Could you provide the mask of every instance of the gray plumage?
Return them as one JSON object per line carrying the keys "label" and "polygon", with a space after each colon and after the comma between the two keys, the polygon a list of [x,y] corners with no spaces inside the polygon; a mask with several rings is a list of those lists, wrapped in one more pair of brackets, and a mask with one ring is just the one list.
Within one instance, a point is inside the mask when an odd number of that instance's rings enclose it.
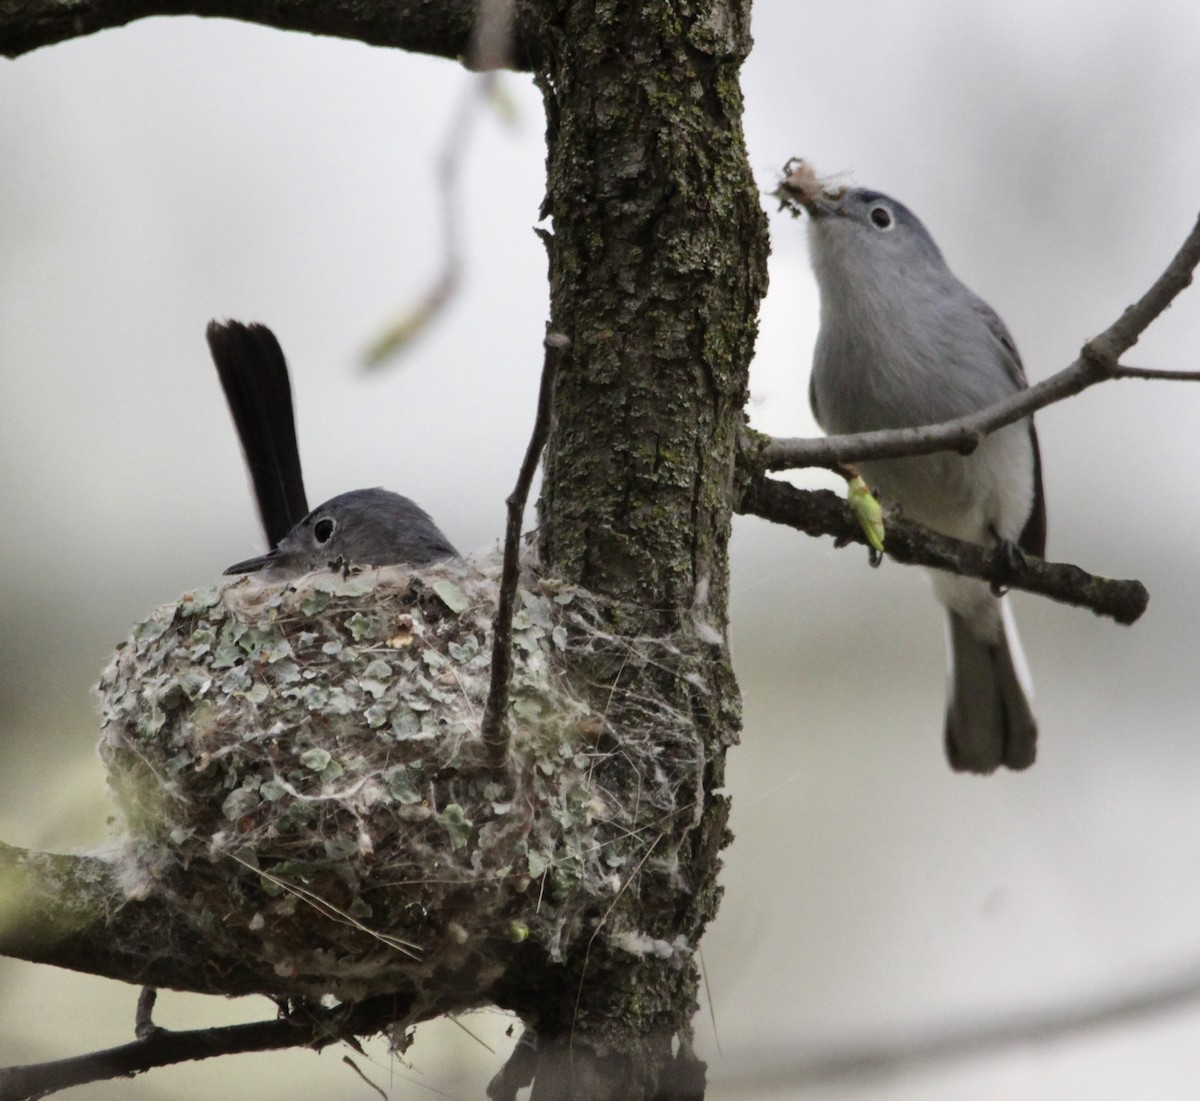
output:
{"label": "gray plumage", "polygon": [[207,328],[208,343],[252,479],[252,484],[270,549],[266,554],[240,562],[223,571],[228,574],[257,572],[273,580],[287,580],[318,569],[399,564],[422,565],[457,556],[457,551],[425,511],[408,498],[380,488],[357,490],[338,495],[309,512],[297,444],[289,374],[283,352],[273,333],[262,324],[212,321]]}
{"label": "gray plumage", "polygon": [[238,563],[225,570],[226,574],[258,572],[272,579],[289,579],[317,569],[398,564],[424,565],[458,555],[456,550],[426,512],[408,498],[380,488],[349,491],[330,499],[306,515],[272,550],[261,556]]}
{"label": "gray plumage", "polygon": [[[1027,386],[1015,344],[998,315],[953,275],[925,227],[905,206],[880,193],[854,188],[837,197],[802,198],[812,217],[809,232],[813,266],[820,290],[820,323],[810,387],[812,409],[824,431],[838,434],[936,423],[976,411]],[[859,464],[862,475],[884,502],[898,504],[906,517],[957,539],[988,545],[1011,544],[1038,556],[1044,555],[1045,517],[1037,439],[1030,419],[991,433],[969,457],[950,453]],[[948,611],[949,689],[944,735],[948,757],[953,768],[986,774],[1001,766],[1027,768],[1035,757],[1037,726],[1029,702],[1031,689],[1008,606],[981,582],[936,571],[932,587]]]}

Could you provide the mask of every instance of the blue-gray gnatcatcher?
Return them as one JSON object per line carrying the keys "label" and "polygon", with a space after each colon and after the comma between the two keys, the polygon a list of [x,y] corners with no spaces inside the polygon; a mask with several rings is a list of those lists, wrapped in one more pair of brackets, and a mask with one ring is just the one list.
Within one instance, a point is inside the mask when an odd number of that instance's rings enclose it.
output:
{"label": "blue-gray gnatcatcher", "polygon": [[[1028,386],[1014,342],[999,315],[952,274],[927,229],[905,206],[881,193],[859,189],[832,191],[804,188],[790,193],[808,209],[810,250],[820,295],[820,321],[809,395],[816,420],[826,432],[839,434],[937,423],[974,412]],[[1038,443],[1031,418],[995,431],[969,456],[951,453],[860,463],[862,475],[884,501],[898,505],[905,517],[960,540],[996,546],[1000,552],[1044,555],[1046,525]],[[948,613],[949,685],[945,727],[946,750],[953,769],[980,773],[1028,767],[1035,759],[1037,728],[1030,704],[1030,681],[1007,601],[993,595],[986,583],[935,571],[931,583]]]}
{"label": "blue-gray gnatcatcher", "polygon": [[339,495],[308,511],[295,432],[290,384],[284,355],[273,333],[263,325],[212,321],[207,330],[208,342],[243,450],[270,550],[266,554],[231,565],[225,574],[257,572],[281,581],[321,568],[405,563],[419,566],[458,555],[457,551],[426,512],[407,498],[380,488],[356,490]]}

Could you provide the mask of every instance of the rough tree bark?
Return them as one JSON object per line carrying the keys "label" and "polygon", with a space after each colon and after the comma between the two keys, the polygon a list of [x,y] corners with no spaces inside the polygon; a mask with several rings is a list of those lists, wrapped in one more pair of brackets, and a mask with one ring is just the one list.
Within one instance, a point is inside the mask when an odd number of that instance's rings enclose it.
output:
{"label": "rough tree bark", "polygon": [[[725,642],[730,519],[736,500],[734,467],[760,299],[766,287],[767,226],[742,143],[739,69],[750,48],[749,0],[706,0],[690,5],[665,5],[655,0],[526,0],[515,13],[516,64],[533,66],[547,111],[547,196],[551,328],[570,337],[571,350],[559,372],[540,506],[540,551],[548,570],[607,598],[614,637],[656,639],[655,662],[583,659],[573,673],[600,698],[617,726],[654,731],[659,715],[642,704],[647,697],[672,718],[662,749],[679,776],[678,803],[620,900],[626,915],[659,951],[617,952],[600,937],[560,964],[532,955],[490,992],[496,1002],[521,1013],[527,1036],[491,1088],[499,1099],[532,1082],[534,1099],[703,1097],[705,1072],[690,1045],[698,977],[693,954],[718,905],[719,849],[727,842],[724,752],[738,738],[739,698]],[[474,4],[421,5],[222,4],[35,3],[0,4],[0,51],[13,54],[145,15],[183,12],[229,15],[451,56],[466,52]],[[95,943],[104,884],[78,906],[79,922],[61,948],[32,944],[18,954],[62,963],[79,944]],[[183,959],[163,959],[155,971],[123,974],[123,959],[134,969],[142,947],[127,957],[114,950],[105,971],[128,979],[212,989],[211,981],[182,981]],[[31,881],[27,905],[45,915],[57,910],[49,891],[59,879],[35,859],[4,851]],[[639,782],[616,751],[598,767],[599,787],[629,791]],[[84,884],[106,871],[73,865],[60,871]],[[106,922],[139,924],[133,910],[103,915]],[[163,926],[164,946],[179,946]]]}
{"label": "rough tree bark", "polygon": [[[515,0],[511,63],[533,71],[546,105],[550,328],[570,342],[558,368],[539,513],[541,563],[558,578],[599,595],[608,647],[581,648],[570,671],[576,688],[607,721],[590,776],[598,798],[624,792],[638,806],[648,758],[671,805],[639,816],[627,835],[647,838],[636,866],[613,876],[613,896],[587,914],[589,937],[569,943],[561,960],[532,938],[502,948],[503,973],[407,1005],[393,992],[328,1007],[286,990],[280,1020],[198,1034],[156,1032],[99,1058],[0,1072],[0,1098],[40,1096],[49,1089],[221,1052],[325,1044],[490,1001],[519,1013],[527,1032],[489,1091],[495,1101],[507,1101],[532,1083],[532,1101],[703,1098],[706,1072],[690,1048],[698,979],[694,952],[719,903],[719,851],[728,840],[723,757],[740,729],[739,699],[726,645],[729,522],[735,509],[843,540],[862,538],[840,504],[766,479],[818,445],[742,438],[748,369],[766,276],[767,229],[742,142],[739,70],[750,48],[749,0]],[[122,895],[112,866],[96,859],[28,853],[0,844],[0,884],[10,896],[10,921],[0,923],[0,953],[136,982],[213,993],[281,992],[249,952],[212,959],[179,915],[153,898],[111,906]],[[152,14],[222,15],[454,58],[473,54],[479,4],[472,0],[395,0],[387,4],[342,0],[0,0],[0,53],[13,55]],[[897,524],[889,535],[890,556],[1026,587],[1132,623],[1147,604],[1141,585],[1092,577],[1073,567],[1034,562],[1001,579],[982,551]],[[1101,378],[1197,376],[1119,367],[1118,358],[1190,280],[1200,254],[1200,223],[1154,287],[1082,353],[1079,371],[1037,388],[1075,392]],[[863,457],[856,448],[910,447],[912,440],[825,441],[820,462]],[[631,737],[654,745],[633,763]]]}
{"label": "rough tree bark", "polygon": [[[642,696],[662,697],[691,720],[689,754],[695,762],[696,788],[680,792],[682,813],[667,826],[660,853],[641,873],[637,904],[642,928],[657,940],[695,945],[717,906],[717,855],[725,834],[724,753],[736,736],[740,702],[724,644],[734,463],[760,298],[766,287],[767,228],[742,141],[739,68],[750,47],[748,2],[712,2],[686,7],[624,0],[599,6],[590,2],[540,5],[537,33],[545,63],[536,75],[544,94],[548,121],[547,199],[552,327],[570,336],[573,350],[559,379],[541,503],[541,550],[551,570],[617,601],[620,635],[676,636],[681,642],[678,668],[642,668],[618,682],[611,706],[631,723],[653,721],[637,709]],[[571,1096],[553,1068],[569,1063],[594,1097],[703,1096],[703,1077],[689,1061],[689,1022],[695,1010],[696,966],[663,959],[596,958],[574,959],[559,997],[537,987],[526,1013],[541,1041],[538,1098]],[[614,754],[600,783],[620,788],[636,782]],[[604,670],[579,670],[609,690],[614,678]],[[644,675],[655,682],[648,693],[635,680]]]}

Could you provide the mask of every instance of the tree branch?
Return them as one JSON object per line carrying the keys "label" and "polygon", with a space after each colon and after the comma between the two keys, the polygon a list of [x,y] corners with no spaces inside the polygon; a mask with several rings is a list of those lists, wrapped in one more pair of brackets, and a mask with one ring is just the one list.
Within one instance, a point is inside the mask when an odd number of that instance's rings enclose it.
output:
{"label": "tree branch", "polygon": [[1037,1011],[1033,1010],[994,1022],[950,1028],[924,1036],[828,1051],[814,1056],[779,1059],[768,1051],[744,1053],[725,1061],[724,1081],[748,1093],[784,1088],[795,1093],[818,1086],[875,1079],[913,1071],[930,1070],[953,1061],[993,1056],[1011,1048],[1054,1044],[1103,1029],[1136,1024],[1149,1017],[1192,1008],[1200,998],[1200,970],[1194,968],[1174,979],[1089,1004]]}
{"label": "tree branch", "polygon": [[1122,365],[1117,370],[1116,377],[1127,379],[1160,380],[1165,381],[1183,381],[1200,382],[1200,371],[1178,371],[1162,369],[1144,368]]}
{"label": "tree branch", "polygon": [[[1066,604],[1090,608],[1094,612],[1126,625],[1136,622],[1146,608],[1149,597],[1146,588],[1137,580],[1115,580],[1094,576],[1071,564],[1047,562],[1030,556],[1019,564],[1001,563],[990,549],[943,536],[913,523],[893,519],[888,521],[885,543],[886,554],[898,562],[932,567],[1041,595]],[[840,544],[852,542],[867,545],[866,537],[840,496],[830,491],[803,491],[783,482],[760,475],[747,484],[738,511],[797,528],[812,536],[833,536]]]}
{"label": "tree branch", "polygon": [[[362,3],[357,0],[0,0],[0,55],[14,57],[42,47],[153,16],[184,15],[232,18],[288,30],[339,37],[453,59],[472,56],[479,0],[390,0],[386,3]],[[518,20],[512,40],[511,67],[518,69],[532,68],[530,49],[536,37],[522,33]]]}
{"label": "tree branch", "polygon": [[520,544],[521,526],[530,488],[551,427],[554,384],[562,358],[571,342],[562,333],[552,332],[544,340],[545,353],[534,426],[513,492],[506,500],[507,514],[504,556],[497,610],[493,623],[493,642],[489,691],[481,725],[481,735],[494,767],[502,767],[507,757],[509,734],[508,714],[509,688],[513,670],[512,645],[512,625],[515,599],[520,575]]}
{"label": "tree branch", "polygon": [[1200,218],[1180,248],[1150,289],[1102,333],[1085,344],[1074,364],[1043,381],[979,412],[940,424],[810,439],[770,438],[747,433],[742,440],[743,455],[760,470],[775,470],[814,466],[832,468],[860,461],[914,456],[949,450],[970,454],[988,433],[1021,419],[1046,406],[1075,395],[1097,383],[1111,379],[1132,378],[1197,381],[1198,373],[1161,371],[1121,366],[1118,359],[1133,346],[1148,326],[1166,310],[1176,296],[1192,282],[1194,269],[1200,261]]}
{"label": "tree branch", "polygon": [[404,1015],[408,1007],[390,998],[374,998],[360,1003],[329,1008],[304,1003],[274,1020],[180,1032],[157,1028],[149,1029],[144,1037],[127,1044],[62,1060],[0,1069],[0,1101],[29,1101],[81,1084],[137,1075],[153,1068],[224,1055],[302,1047],[321,1048],[343,1040],[376,1034]]}
{"label": "tree branch", "polygon": [[[368,370],[378,368],[406,349],[443,314],[458,292],[465,264],[462,237],[465,219],[460,199],[460,184],[466,167],[473,163],[470,154],[472,130],[478,117],[497,87],[496,72],[483,72],[469,83],[444,134],[436,162],[438,222],[441,241],[438,271],[415,305],[404,308],[371,343],[365,352],[364,365]],[[498,48],[489,40],[485,45],[489,56],[493,56]],[[498,0],[485,0],[481,12],[494,7]]]}
{"label": "tree branch", "polygon": [[40,853],[0,844],[0,955],[36,963],[43,963],[135,984],[231,996],[267,992],[260,973],[236,958],[214,956],[210,947],[200,944],[193,930],[181,924],[178,909],[153,896],[144,900],[127,900],[114,866],[98,858]]}

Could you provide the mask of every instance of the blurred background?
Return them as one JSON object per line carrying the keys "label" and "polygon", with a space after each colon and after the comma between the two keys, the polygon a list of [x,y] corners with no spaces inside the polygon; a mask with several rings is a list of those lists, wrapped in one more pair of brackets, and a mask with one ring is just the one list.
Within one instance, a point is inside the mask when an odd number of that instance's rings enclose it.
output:
{"label": "blurred background", "polygon": [[[447,62],[229,22],[156,18],[0,63],[0,838],[36,848],[103,851],[111,843],[90,686],[133,621],[263,546],[239,452],[202,334],[210,317],[265,321],[277,332],[292,367],[309,500],[381,483],[425,504],[460,549],[493,543],[531,424],[547,299],[544,252],[534,233],[543,174],[542,105],[528,77],[501,77],[511,111],[485,109],[460,144],[462,281],[446,311],[391,370],[363,371],[364,348],[426,293],[441,266],[436,158],[475,79]],[[702,946],[711,1001],[695,1024],[717,1098],[944,1099],[1195,1097],[1200,1089],[1200,1006],[1187,1003],[1074,1035],[866,1076],[798,1077],[792,1062],[1105,1005],[1200,970],[1200,713],[1194,569],[1200,385],[1111,383],[1039,414],[1053,557],[1149,585],[1151,608],[1134,629],[1019,594],[1014,603],[1038,689],[1042,748],[1031,772],[982,779],[952,775],[941,757],[944,661],[940,615],[921,574],[743,517],[734,524],[732,646],[746,701],[743,743],[728,759],[736,841],[726,854],[724,907]],[[764,190],[792,154],[902,199],[927,223],[957,273],[1007,319],[1033,381],[1063,367],[1159,274],[1200,211],[1200,9],[1188,0],[1014,0],[999,6],[927,0],[825,6],[758,0],[744,84],[749,155]],[[131,1039],[136,989],[0,959],[0,1065],[58,1058]],[[801,224],[771,210],[774,255],[752,382],[752,423],[778,435],[814,434],[805,396],[817,305]],[[333,1050],[225,1058],[75,1092],[95,1099],[373,1097]],[[424,1025],[403,1063],[377,1042],[357,1065],[391,1097],[477,1098],[512,1042],[502,1013]],[[1185,293],[1127,359],[1142,366],[1197,369],[1200,289]],[[189,1028],[271,1015],[265,998],[230,1002],[164,993],[156,1017],[163,1025]]]}

